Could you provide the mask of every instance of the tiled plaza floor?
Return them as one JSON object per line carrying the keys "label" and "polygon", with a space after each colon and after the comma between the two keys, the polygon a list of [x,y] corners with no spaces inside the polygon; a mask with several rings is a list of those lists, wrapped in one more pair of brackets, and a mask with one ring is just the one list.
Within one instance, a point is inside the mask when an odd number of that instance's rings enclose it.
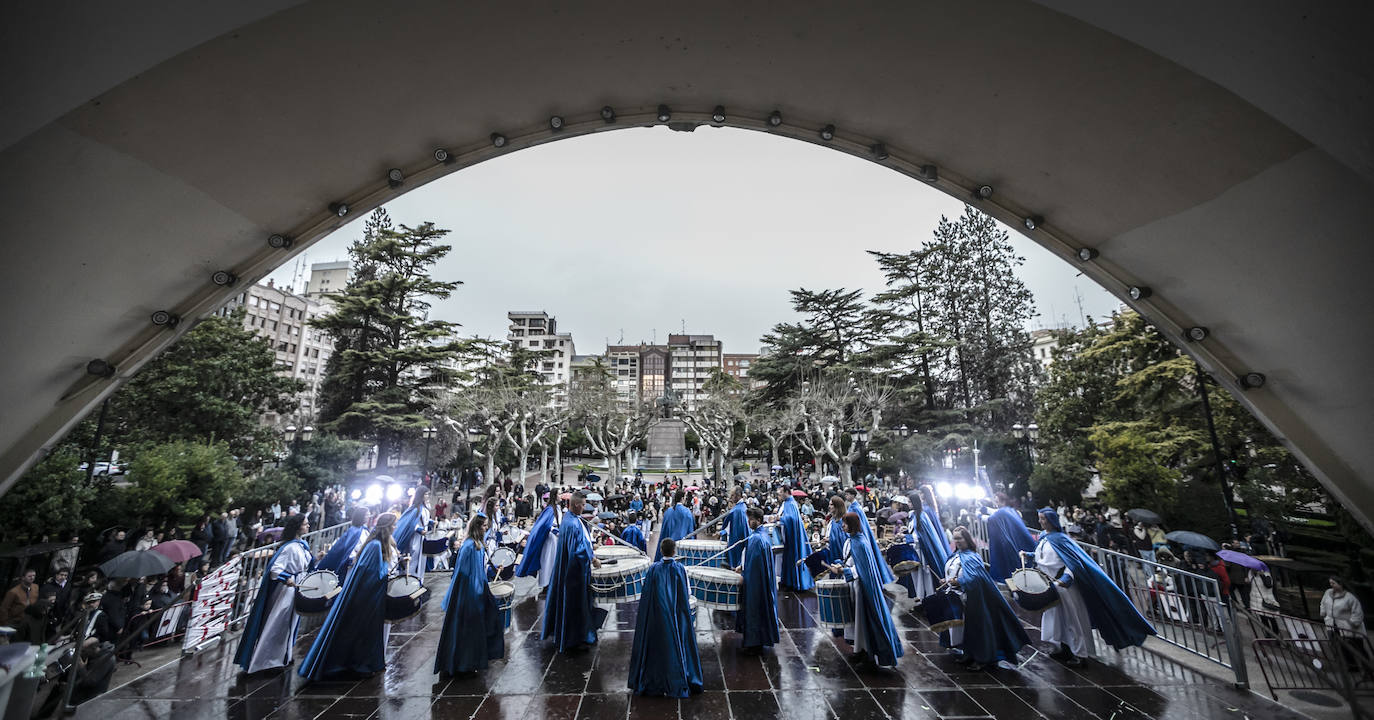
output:
{"label": "tiled plaza floor", "polygon": [[[1142,650],[1111,651],[1073,671],[1039,654],[1018,670],[971,671],[953,662],[920,616],[905,611],[896,616],[907,650],[895,671],[857,670],[847,662],[848,644],[815,625],[815,596],[779,592],[779,612],[784,628],[781,644],[759,657],[740,655],[737,634],[716,628],[732,627],[731,614],[700,610],[696,621],[706,687],[704,693],[685,700],[632,697],[625,688],[636,604],[623,604],[610,614],[595,650],[571,656],[559,655],[540,643],[538,632],[543,600],[527,597],[517,604],[507,637],[507,656],[477,677],[442,681],[431,671],[443,613],[433,599],[417,617],[393,626],[386,671],[368,680],[304,684],[293,669],[241,678],[231,660],[236,641],[161,669],[81,706],[76,717],[86,720],[131,720],[139,718],[204,718],[306,720],[315,718],[396,719],[423,718],[630,718],[669,719],[865,718],[972,718],[1077,720],[1210,719],[1296,720],[1304,717],[1253,693],[1238,691]],[[442,597],[447,578],[431,574],[432,597]],[[312,636],[305,636],[296,655],[302,658]]]}

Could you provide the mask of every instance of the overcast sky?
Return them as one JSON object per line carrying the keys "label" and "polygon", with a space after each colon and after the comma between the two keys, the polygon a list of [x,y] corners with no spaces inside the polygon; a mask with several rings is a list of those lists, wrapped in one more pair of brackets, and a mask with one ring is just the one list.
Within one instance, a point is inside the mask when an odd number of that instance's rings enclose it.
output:
{"label": "overcast sky", "polygon": [[[664,342],[668,333],[713,334],[724,341],[725,352],[758,352],[761,335],[778,322],[793,319],[787,290],[862,287],[869,295],[881,289],[884,281],[865,249],[904,252],[929,239],[940,215],[959,216],[963,203],[878,165],[814,145],[744,130],[702,127],[690,134],[657,127],[630,129],[565,140],[513,153],[463,170],[397,199],[385,207],[395,223],[415,225],[427,220],[449,230],[453,252],[435,267],[435,277],[466,282],[450,299],[437,305],[432,316],[462,323],[468,335],[505,337],[507,310],[544,310],[557,317],[560,332],[572,332],[578,354],[599,353],[607,343]],[[1019,274],[1034,294],[1039,314],[1031,326],[1082,325],[1075,290],[1088,316],[1105,317],[1119,302],[1075,269],[1015,232],[1011,241],[1026,261]],[[310,263],[347,259],[347,246],[361,235],[363,215],[270,275],[279,283],[291,284],[299,260],[306,280]]]}

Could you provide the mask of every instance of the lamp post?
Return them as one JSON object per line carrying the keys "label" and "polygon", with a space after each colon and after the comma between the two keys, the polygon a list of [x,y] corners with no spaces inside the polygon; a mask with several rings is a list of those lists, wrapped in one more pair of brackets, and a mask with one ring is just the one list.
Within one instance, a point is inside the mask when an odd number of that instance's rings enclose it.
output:
{"label": "lamp post", "polygon": [[1034,470],[1034,455],[1033,446],[1038,437],[1039,431],[1038,425],[1034,423],[1024,426],[1019,423],[1013,425],[1012,430],[1013,435],[1025,451],[1028,464],[1028,468],[1027,483],[1029,480],[1029,474]]}
{"label": "lamp post", "polygon": [[1232,489],[1227,474],[1208,396],[1207,385],[1208,379],[1201,365],[1195,361],[1197,385],[1213,451],[1215,465],[1218,478],[1222,492],[1225,509],[1228,515],[1232,539],[1238,538],[1238,521],[1234,506]]}
{"label": "lamp post", "polygon": [[869,438],[869,434],[867,429],[861,427],[850,430],[850,435],[852,443],[859,448],[859,453],[857,459],[856,468],[861,465],[866,456],[866,445]]}
{"label": "lamp post", "polygon": [[[471,492],[474,478],[472,474],[468,474],[468,478],[464,485],[467,485],[464,518],[470,518],[471,512]],[[475,447],[475,444],[484,438],[480,430],[476,428],[468,428],[468,439],[470,448]]]}
{"label": "lamp post", "polygon": [[424,460],[421,467],[422,477],[422,481],[427,487],[430,485],[428,475],[428,466],[431,443],[437,432],[433,426],[428,426],[423,429],[422,434],[425,441],[425,449]]}

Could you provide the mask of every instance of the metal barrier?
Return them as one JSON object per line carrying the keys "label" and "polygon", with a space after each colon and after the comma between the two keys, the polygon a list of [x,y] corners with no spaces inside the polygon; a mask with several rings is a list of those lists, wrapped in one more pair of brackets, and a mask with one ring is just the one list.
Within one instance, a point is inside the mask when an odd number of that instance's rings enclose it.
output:
{"label": "metal barrier", "polygon": [[1277,690],[1310,690],[1335,692],[1349,704],[1355,718],[1370,718],[1370,709],[1362,699],[1374,696],[1374,685],[1366,684],[1374,670],[1371,664],[1369,643],[1363,635],[1339,634],[1332,637],[1302,638],[1259,638],[1252,641],[1252,647],[1273,699],[1278,700]]}
{"label": "metal barrier", "polygon": [[[1232,671],[1237,687],[1248,687],[1249,683],[1242,643],[1231,607],[1222,598],[1218,580],[1076,540],[1078,544],[1104,571],[1132,602],[1140,613],[1150,620],[1161,640]],[[987,526],[981,517],[968,524],[970,531],[979,542],[983,556],[987,558]]]}
{"label": "metal barrier", "polygon": [[[282,543],[278,542],[244,551],[239,556],[242,564],[231,622],[231,626],[236,627],[250,616],[261,583],[261,579],[272,557]],[[341,523],[330,527],[308,533],[299,537],[310,546],[312,557],[322,551],[326,551],[333,543],[349,527],[349,523]]]}

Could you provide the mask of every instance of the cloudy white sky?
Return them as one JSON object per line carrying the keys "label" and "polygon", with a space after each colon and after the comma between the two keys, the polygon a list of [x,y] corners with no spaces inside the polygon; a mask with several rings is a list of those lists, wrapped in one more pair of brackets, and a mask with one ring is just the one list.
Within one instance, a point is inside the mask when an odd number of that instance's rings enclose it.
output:
{"label": "cloudy white sky", "polygon": [[[414,225],[427,220],[449,230],[453,252],[435,268],[435,277],[465,281],[452,298],[437,305],[433,316],[462,323],[468,335],[505,337],[507,310],[544,310],[557,317],[560,331],[573,333],[578,354],[598,353],[607,342],[664,341],[669,332],[713,334],[724,341],[725,352],[757,352],[761,335],[777,322],[792,319],[787,290],[797,288],[861,287],[871,295],[882,287],[883,279],[865,250],[907,251],[929,238],[940,215],[958,216],[962,203],[873,163],[804,143],[750,131],[704,127],[688,134],[657,127],[631,129],[566,140],[518,152],[464,170],[398,198],[385,207],[396,223]],[[1076,291],[1088,316],[1106,316],[1119,302],[1067,264],[1015,232],[1012,241],[1026,261],[1020,274],[1038,302],[1034,326],[1081,325]],[[362,234],[362,216],[307,250],[301,262],[306,280],[310,263],[347,259],[347,246]],[[297,259],[271,274],[278,283],[292,284]]]}

